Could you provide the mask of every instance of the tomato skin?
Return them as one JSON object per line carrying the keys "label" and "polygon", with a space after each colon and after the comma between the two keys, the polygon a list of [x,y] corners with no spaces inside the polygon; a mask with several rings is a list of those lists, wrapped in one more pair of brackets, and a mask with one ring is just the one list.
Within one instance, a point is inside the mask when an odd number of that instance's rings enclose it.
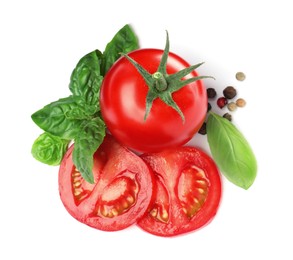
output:
{"label": "tomato skin", "polygon": [[124,229],[133,224],[139,219],[143,217],[152,199],[153,193],[153,176],[151,171],[143,160],[122,146],[111,136],[107,135],[104,141],[97,151],[94,155],[94,165],[93,170],[95,183],[91,184],[83,180],[72,162],[72,153],[74,145],[71,146],[64,157],[59,170],[59,189],[60,197],[66,209],[74,218],[83,223],[97,229],[107,231],[114,231]]}
{"label": "tomato skin", "polygon": [[[143,78],[136,69],[126,58],[122,57],[113,65],[107,73],[102,83],[100,95],[100,105],[103,118],[110,132],[120,143],[130,148],[140,152],[157,152],[163,149],[182,145],[189,141],[200,128],[205,118],[207,109],[207,100],[206,89],[201,81],[196,81],[183,87],[183,88],[172,94],[174,100],[183,113],[185,118],[185,123],[178,113],[159,99],[154,100],[150,113],[145,121],[144,118],[146,107],[146,99],[148,88]],[[163,51],[158,49],[139,49],[128,54],[137,62],[150,73],[156,72],[160,62]],[[185,60],[173,53],[169,53],[167,67],[167,73],[172,74],[190,66]],[[195,71],[182,79],[185,79],[197,76]]]}
{"label": "tomato skin", "polygon": [[214,161],[204,152],[194,147],[182,147],[174,149],[169,149],[159,153],[153,154],[145,154],[141,156],[150,166],[156,176],[156,188],[155,192],[156,196],[153,203],[150,207],[149,213],[137,223],[144,230],[152,234],[159,236],[174,236],[197,230],[210,222],[216,214],[220,203],[222,190],[220,174]]}

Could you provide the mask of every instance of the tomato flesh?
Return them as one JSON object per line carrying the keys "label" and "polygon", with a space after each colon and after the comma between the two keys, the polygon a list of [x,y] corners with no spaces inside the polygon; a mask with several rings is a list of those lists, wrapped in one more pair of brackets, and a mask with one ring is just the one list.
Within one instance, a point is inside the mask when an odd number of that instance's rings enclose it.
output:
{"label": "tomato flesh", "polygon": [[94,155],[94,165],[93,170],[95,183],[91,184],[83,180],[80,173],[73,164],[72,159],[72,154],[73,146],[69,149],[62,162],[59,172],[59,190],[61,199],[65,207],[72,216],[81,222],[97,229],[109,231],[121,230],[133,224],[144,215],[151,201],[153,192],[153,176],[149,168],[142,159],[125,148],[115,141],[113,137],[107,135],[103,143]]}
{"label": "tomato flesh", "polygon": [[[184,123],[178,112],[171,107],[167,105],[160,99],[155,99],[148,117],[144,120],[146,109],[146,97],[149,89],[143,78],[132,64],[123,56],[113,65],[107,73],[102,83],[100,97],[100,103],[102,115],[107,127],[113,136],[122,144],[130,148],[140,152],[157,152],[163,149],[182,145],[189,141],[200,128],[205,118],[207,109],[207,101],[206,90],[201,80],[189,84],[171,95],[183,114],[185,119]],[[128,54],[132,58],[151,74],[156,72],[160,63],[163,51],[156,49],[139,49]],[[167,65],[167,74],[173,74],[190,66],[187,62],[177,55],[173,53],[169,53]],[[197,76],[197,73],[194,71],[182,79],[186,79]]]}
{"label": "tomato flesh", "polygon": [[192,147],[182,147],[175,149],[169,149],[159,153],[153,154],[145,154],[141,156],[152,169],[156,177],[156,183],[155,198],[148,213],[138,224],[144,230],[158,236],[173,236],[193,231],[205,225],[211,221],[217,212],[221,196],[221,181],[219,172],[214,162],[209,156],[199,149]]}

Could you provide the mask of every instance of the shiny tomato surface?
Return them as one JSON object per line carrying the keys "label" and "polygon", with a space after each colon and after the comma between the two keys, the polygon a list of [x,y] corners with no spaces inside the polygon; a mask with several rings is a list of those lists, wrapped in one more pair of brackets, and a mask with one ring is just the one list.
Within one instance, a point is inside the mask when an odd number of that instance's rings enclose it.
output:
{"label": "shiny tomato surface", "polygon": [[[122,144],[130,148],[140,152],[156,152],[163,149],[182,145],[189,141],[200,128],[205,118],[207,110],[207,101],[206,90],[201,80],[196,81],[185,86],[172,94],[174,100],[183,113],[185,118],[184,123],[178,112],[159,99],[154,100],[150,113],[145,121],[144,117],[146,110],[146,98],[148,90],[147,84],[134,66],[123,56],[112,66],[105,76],[101,87],[100,102],[102,116],[111,134]],[[160,63],[163,51],[158,49],[140,49],[129,54],[129,56],[137,62],[150,73],[155,73]],[[167,64],[167,73],[172,74],[190,66],[185,60],[173,53],[169,53]],[[186,79],[197,76],[197,73],[194,71],[182,79]]]}
{"label": "shiny tomato surface", "polygon": [[174,149],[168,149],[162,152],[153,154],[145,154],[141,156],[147,164],[151,167],[156,177],[155,188],[155,198],[146,216],[137,223],[142,229],[152,234],[160,236],[174,236],[197,230],[210,222],[216,214],[219,206],[222,191],[220,174],[214,161],[205,153],[197,148],[187,146]]}
{"label": "shiny tomato surface", "polygon": [[97,229],[108,231],[114,231],[123,229],[135,223],[144,215],[151,201],[153,193],[153,176],[149,168],[142,159],[123,147],[108,134],[99,148],[94,155],[94,164],[93,171],[95,183],[91,184],[87,182],[82,178],[80,173],[73,164],[72,159],[72,155],[73,145],[67,152],[62,161],[59,172],[59,190],[61,199],[66,209],[74,218],[83,223]]}

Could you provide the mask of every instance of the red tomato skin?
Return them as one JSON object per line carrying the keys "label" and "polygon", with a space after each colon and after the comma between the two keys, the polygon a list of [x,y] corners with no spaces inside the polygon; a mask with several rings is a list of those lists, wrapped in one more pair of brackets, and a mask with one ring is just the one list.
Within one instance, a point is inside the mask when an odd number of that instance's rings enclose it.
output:
{"label": "red tomato skin", "polygon": [[[157,152],[165,148],[174,147],[182,145],[189,141],[198,131],[205,119],[207,108],[207,99],[206,90],[201,80],[197,81],[185,86],[171,95],[185,116],[185,122],[183,122],[179,114],[172,108],[159,99],[154,100],[150,113],[145,122],[144,118],[146,107],[146,96],[148,91],[148,87],[142,77],[131,63],[126,58],[122,57],[113,65],[107,73],[102,83],[100,95],[100,105],[103,119],[112,135],[122,144],[134,150],[141,152]],[[156,72],[162,56],[163,51],[158,49],[141,49],[128,54],[150,73]],[[169,53],[167,69],[167,74],[172,74],[190,66],[185,60],[173,53]],[[185,79],[197,76],[195,71],[183,78]]]}
{"label": "red tomato skin", "polygon": [[[151,154],[143,154],[142,157],[150,166],[157,177],[157,182],[160,181],[166,189],[167,204],[163,207],[168,210],[169,219],[166,224],[153,217],[151,213],[153,206],[150,206],[149,214],[148,214],[138,222],[138,226],[150,233],[157,236],[170,237],[180,235],[187,233],[193,232],[205,226],[211,222],[215,216],[218,210],[220,204],[222,191],[222,183],[220,174],[216,165],[212,159],[205,153],[198,148],[185,146],[173,149],[169,149],[159,153]],[[180,199],[179,181],[182,175],[183,170],[187,167],[192,167],[194,166],[202,169],[207,179],[208,186],[205,201],[199,210],[191,217],[187,215]],[[159,201],[163,200],[156,194]],[[190,190],[190,192],[194,192],[194,190]],[[155,197],[153,201],[157,201]]]}
{"label": "red tomato skin", "polygon": [[[94,228],[105,231],[115,231],[124,229],[128,227],[144,216],[153,198],[153,175],[149,167],[143,161],[143,160],[116,142],[113,137],[107,135],[104,141],[97,151],[94,156],[94,164],[93,173],[94,171],[95,184],[88,183],[80,178],[83,194],[77,196],[83,196],[82,200],[78,198],[75,193],[80,191],[74,189],[74,175],[76,169],[72,161],[72,153],[74,145],[71,146],[64,157],[59,170],[59,191],[61,200],[64,206],[70,215],[82,223]],[[108,191],[106,184],[110,185],[121,176],[127,177],[133,173],[139,190],[133,206],[128,208],[126,212],[117,216],[111,217],[105,217],[97,214],[97,209],[100,205],[103,194],[101,191]],[[121,196],[113,202],[122,205],[122,199],[125,203],[125,197]]]}

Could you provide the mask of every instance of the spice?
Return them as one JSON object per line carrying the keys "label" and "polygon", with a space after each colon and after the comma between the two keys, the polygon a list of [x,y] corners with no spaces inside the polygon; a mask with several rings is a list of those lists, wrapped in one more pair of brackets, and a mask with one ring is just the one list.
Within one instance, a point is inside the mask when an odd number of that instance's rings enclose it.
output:
{"label": "spice", "polygon": [[232,115],[230,113],[226,113],[222,116],[225,118],[230,121],[232,121]]}
{"label": "spice", "polygon": [[220,97],[219,99],[218,97],[217,103],[218,107],[222,109],[223,107],[227,105],[228,102],[226,98],[224,97]]}
{"label": "spice", "polygon": [[229,111],[235,111],[237,108],[237,106],[235,102],[232,102],[228,103],[227,107]]}
{"label": "spice", "polygon": [[211,104],[209,102],[208,105],[207,112],[209,112],[212,108]]}
{"label": "spice", "polygon": [[208,98],[213,99],[211,98],[215,98],[217,94],[214,88],[208,88],[207,90],[207,94]]}
{"label": "spice", "polygon": [[244,73],[242,72],[237,72],[236,75],[236,79],[239,81],[244,81],[246,77]]}
{"label": "spice", "polygon": [[242,98],[240,98],[236,100],[236,105],[239,107],[244,107],[246,105],[246,101]]}
{"label": "spice", "polygon": [[232,99],[236,96],[237,92],[235,88],[233,86],[230,86],[226,87],[223,91],[223,95],[228,99]]}
{"label": "spice", "polygon": [[207,131],[206,130],[206,123],[205,121],[199,130],[198,133],[204,135],[206,135]]}

